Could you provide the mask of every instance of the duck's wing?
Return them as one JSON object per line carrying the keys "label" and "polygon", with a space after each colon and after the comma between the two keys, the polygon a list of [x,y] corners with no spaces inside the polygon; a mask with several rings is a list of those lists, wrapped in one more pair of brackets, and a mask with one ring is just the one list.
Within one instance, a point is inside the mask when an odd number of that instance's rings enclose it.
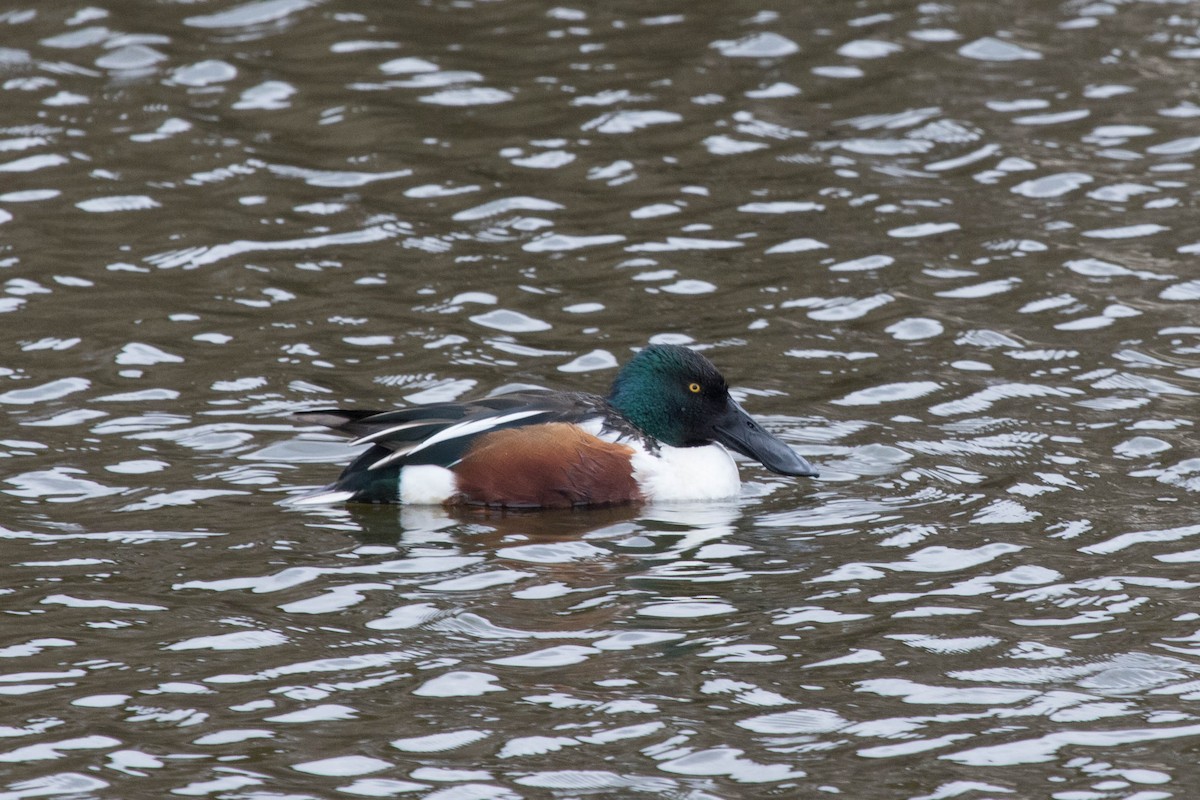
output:
{"label": "duck's wing", "polygon": [[373,444],[360,468],[375,470],[392,465],[429,464],[450,467],[458,462],[478,437],[496,430],[555,422],[583,423],[603,419],[610,408],[605,400],[595,395],[544,391],[524,391],[463,403],[438,404],[386,411],[323,409],[293,414],[297,420],[326,426],[356,436],[351,445]]}

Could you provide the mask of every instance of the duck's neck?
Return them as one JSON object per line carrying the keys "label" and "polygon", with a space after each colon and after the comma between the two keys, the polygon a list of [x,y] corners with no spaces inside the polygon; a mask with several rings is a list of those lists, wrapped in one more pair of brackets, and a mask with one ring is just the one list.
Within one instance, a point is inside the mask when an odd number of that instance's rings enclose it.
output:
{"label": "duck's neck", "polygon": [[613,407],[632,424],[650,438],[672,446],[680,446],[682,442],[677,430],[677,420],[673,419],[667,406],[658,398],[650,396],[644,391],[639,391],[638,387],[618,382],[607,399]]}

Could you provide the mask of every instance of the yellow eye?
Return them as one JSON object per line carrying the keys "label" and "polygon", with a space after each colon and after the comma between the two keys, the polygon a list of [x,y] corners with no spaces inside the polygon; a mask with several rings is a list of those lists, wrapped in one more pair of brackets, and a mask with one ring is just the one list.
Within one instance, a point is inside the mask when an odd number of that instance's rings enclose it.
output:
{"label": "yellow eye", "polygon": [[693,382],[688,387],[690,392],[695,393],[701,393],[701,384]]}

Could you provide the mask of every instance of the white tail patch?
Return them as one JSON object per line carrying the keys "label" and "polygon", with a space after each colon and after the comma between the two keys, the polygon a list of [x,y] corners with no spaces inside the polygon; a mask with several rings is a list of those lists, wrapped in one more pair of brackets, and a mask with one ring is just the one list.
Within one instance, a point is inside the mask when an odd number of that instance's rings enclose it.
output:
{"label": "white tail patch", "polygon": [[457,494],[457,485],[454,473],[448,469],[434,465],[410,465],[402,468],[400,474],[400,503],[407,505],[440,505]]}

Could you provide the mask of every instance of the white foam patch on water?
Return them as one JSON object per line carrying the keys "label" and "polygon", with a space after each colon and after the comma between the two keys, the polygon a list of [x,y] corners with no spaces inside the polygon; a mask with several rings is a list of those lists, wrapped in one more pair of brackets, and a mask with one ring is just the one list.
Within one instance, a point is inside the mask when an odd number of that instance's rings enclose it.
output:
{"label": "white foam patch on water", "polygon": [[1038,51],[1023,47],[1013,42],[999,39],[990,36],[978,39],[959,48],[958,53],[964,57],[983,61],[1000,62],[1027,60],[1039,60],[1043,58],[1042,54]]}
{"label": "white foam patch on water", "polygon": [[[393,238],[401,232],[400,227],[389,225],[376,225],[364,229],[284,240],[257,241],[253,240],[241,240],[208,246],[201,246],[159,253],[145,258],[148,263],[160,269],[184,268],[192,269],[213,264],[226,259],[262,252],[314,250],[344,245],[373,243]],[[297,174],[306,178],[306,183],[318,186],[341,187],[360,186],[389,176],[357,173],[320,173],[310,172]],[[276,172],[287,175],[287,169],[277,168]],[[408,175],[405,171],[394,176]]]}
{"label": "white foam patch on water", "polygon": [[916,381],[887,384],[853,392],[840,399],[831,401],[834,405],[855,406],[877,405],[882,403],[909,400],[925,396],[937,392],[942,388],[940,384],[930,381]]}
{"label": "white foam patch on water", "polygon": [[512,93],[499,89],[487,87],[467,87],[469,88],[448,89],[419,97],[420,102],[436,105],[455,107],[484,106],[508,102],[515,97]]}
{"label": "white foam patch on water", "polygon": [[953,299],[977,299],[1007,292],[1015,288],[1022,282],[1020,278],[1008,278],[989,281],[956,289],[937,292],[935,296]]}
{"label": "white foam patch on water", "polygon": [[695,776],[726,776],[739,783],[769,783],[804,777],[807,773],[784,764],[765,764],[742,758],[743,750],[723,746],[705,750],[701,750],[660,762],[658,768],[671,773]]}
{"label": "white foam patch on water", "polygon": [[981,612],[977,609],[960,608],[941,606],[918,606],[911,609],[903,610],[893,613],[892,618],[924,618],[940,616],[952,616],[973,615]]}
{"label": "white foam patch on water", "polygon": [[566,541],[535,544],[501,548],[496,551],[497,555],[503,558],[532,563],[553,564],[602,558],[606,558],[611,552],[582,541]]}
{"label": "white foam patch on water", "polygon": [[740,140],[724,135],[715,135],[704,139],[703,144],[711,155],[721,156],[736,155],[769,148],[768,143]]}
{"label": "white foam patch on water", "polygon": [[29,202],[35,202],[54,198],[61,195],[61,191],[53,189],[31,189],[0,194],[0,202],[10,203]]}
{"label": "white foam patch on water", "polygon": [[289,638],[283,634],[275,631],[240,631],[226,634],[196,637],[166,646],[164,649],[174,651],[203,649],[221,651],[256,649],[276,646],[288,642]]}
{"label": "white foam patch on water", "polygon": [[91,385],[90,381],[80,378],[61,378],[31,388],[14,389],[4,393],[0,394],[0,403],[28,405],[56,400],[73,393],[87,390]]}
{"label": "white foam patch on water", "polygon": [[617,368],[618,364],[616,357],[607,350],[597,349],[581,355],[567,363],[557,366],[558,371],[570,373],[578,373]]}
{"label": "white foam patch on water", "polygon": [[558,790],[569,793],[588,792],[605,792],[620,796],[627,792],[663,797],[679,794],[678,782],[668,778],[635,775],[627,776],[608,771],[596,770],[547,770],[536,772],[516,778],[514,782],[518,785]]}
{"label": "white foam patch on water", "polygon": [[390,746],[405,752],[421,753],[444,752],[454,750],[483,740],[491,736],[491,731],[468,729],[393,740]]}
{"label": "white foam patch on water", "polygon": [[661,631],[641,630],[637,631],[622,631],[593,642],[594,648],[604,651],[622,651],[629,650],[635,647],[665,643],[686,638],[686,634]]}
{"label": "white foam patch on water", "polygon": [[531,155],[512,158],[512,164],[519,166],[532,169],[557,169],[572,163],[577,159],[575,154],[561,150],[550,150]]}
{"label": "white foam patch on water", "polygon": [[264,721],[291,724],[306,724],[314,722],[324,722],[355,719],[359,713],[355,708],[339,704],[321,704],[312,707],[277,715],[266,717]]}
{"label": "white foam patch on water", "polygon": [[148,210],[161,207],[160,203],[149,196],[141,195],[121,195],[95,198],[78,202],[74,205],[82,210],[94,213],[108,213],[126,211]]}
{"label": "white foam patch on water", "polygon": [[[16,497],[35,498],[45,498],[50,502],[74,502],[124,493],[123,488],[107,486],[92,480],[76,477],[82,470],[64,467],[57,467],[50,470],[23,473],[6,478],[5,482],[16,488],[4,489],[3,493]],[[89,538],[119,535],[117,534],[77,534]]]}
{"label": "white foam patch on water", "polygon": [[[479,769],[464,769],[433,767],[421,767],[412,771],[411,776],[416,779],[437,782],[454,782],[487,781],[492,779],[492,775],[488,771]],[[466,789],[465,795],[473,800],[477,797],[482,800],[520,800],[510,796],[506,790],[496,791],[496,787],[485,787],[468,785],[464,787],[456,787]],[[451,797],[457,796],[457,791]],[[434,794],[443,794],[439,792]]]}
{"label": "white foam patch on water", "polygon": [[413,691],[414,695],[422,697],[462,697],[481,696],[487,693],[506,691],[503,687],[494,684],[500,679],[492,674],[474,671],[452,671],[429,680]]}
{"label": "white foam patch on water", "polygon": [[813,251],[811,250],[827,249],[828,245],[818,240],[810,238],[799,238],[787,241],[771,247],[766,250],[766,254],[782,254]]}
{"label": "white foam patch on water", "polygon": [[[1141,270],[1133,270],[1118,264],[1094,258],[1068,260],[1064,265],[1073,272],[1090,277],[1106,277],[1129,276],[1152,280],[1171,280],[1173,276]],[[1050,299],[1060,299],[1065,296]],[[1074,302],[1074,297],[1069,299]],[[1051,301],[1040,301],[1046,303]]]}
{"label": "white foam patch on water", "polygon": [[311,614],[335,613],[362,603],[366,598],[365,592],[390,590],[394,588],[390,584],[380,583],[365,583],[336,587],[328,590],[317,596],[280,605],[280,610],[288,613]]}
{"label": "white foam patch on water", "polygon": [[550,324],[521,312],[505,309],[499,309],[468,317],[473,322],[486,327],[511,333],[527,333],[543,331],[551,329]]}
{"label": "white foam patch on water", "polygon": [[1145,148],[1147,153],[1158,155],[1177,155],[1188,154],[1200,151],[1200,136],[1188,136]]}
{"label": "white foam patch on water", "polygon": [[720,601],[698,601],[681,600],[669,602],[648,604],[638,609],[637,613],[642,616],[662,618],[695,618],[735,613],[737,609],[731,604]]}
{"label": "white foam patch on water", "polygon": [[662,203],[658,203],[641,207],[630,212],[630,217],[634,219],[649,219],[678,213],[681,211],[680,207],[672,204]]}
{"label": "white foam patch on water", "polygon": [[694,295],[705,294],[717,291],[717,286],[711,282],[695,279],[683,279],[667,285],[662,286],[659,290],[668,293],[682,295]]}
{"label": "white foam patch on water", "polygon": [[841,612],[817,606],[802,606],[784,610],[783,615],[773,619],[773,624],[780,625],[805,625],[814,623],[823,624],[851,622],[857,620],[870,618],[872,614],[858,614]]}
{"label": "white foam patch on water", "polygon": [[105,466],[105,470],[111,472],[121,474],[148,474],[158,472],[168,468],[170,466],[167,462],[150,459],[144,459],[140,460],[129,460]]}
{"label": "white foam patch on water", "polygon": [[958,223],[949,222],[945,223],[926,223],[895,228],[888,231],[888,235],[894,238],[915,238],[946,233],[962,229]]}
{"label": "white foam patch on water", "polygon": [[183,796],[205,796],[221,792],[231,792],[251,786],[261,785],[264,781],[261,779],[242,774],[237,774],[218,778],[210,781],[194,782],[189,783],[179,788],[172,790],[172,794],[177,794]]}
{"label": "white foam patch on water", "polygon": [[876,59],[883,58],[903,50],[902,46],[893,42],[863,39],[851,41],[839,47],[837,53],[845,57],[863,59]]}
{"label": "white foam patch on water", "polygon": [[29,172],[62,165],[69,163],[69,159],[59,154],[37,154],[0,164],[0,172]]}
{"label": "white foam patch on water", "polygon": [[944,326],[937,320],[921,317],[914,317],[901,320],[888,326],[885,331],[889,333],[896,339],[900,341],[915,341],[934,337],[940,335],[944,332]]}
{"label": "white foam patch on water", "polygon": [[110,708],[124,705],[132,696],[125,694],[99,694],[78,698],[70,702],[72,705],[87,708]]}
{"label": "white foam patch on water", "polygon": [[268,111],[284,109],[290,106],[289,99],[299,91],[294,86],[286,82],[277,80],[270,80],[261,83],[247,89],[242,92],[238,101],[233,104],[234,110],[259,110]]}
{"label": "white foam patch on water", "polygon": [[1067,172],[1047,176],[1023,182],[1013,187],[1011,192],[1033,199],[1043,199],[1060,197],[1094,181],[1093,177],[1085,173],[1073,172]]}
{"label": "white foam patch on water", "polygon": [[1033,690],[990,687],[959,687],[923,684],[910,680],[886,678],[860,681],[857,685],[857,690],[885,697],[897,697],[908,703],[923,705],[977,705],[986,706],[1011,705],[1036,697],[1039,693]]}
{"label": "white foam patch on water", "polygon": [[365,627],[377,630],[398,630],[416,627],[434,619],[442,613],[438,607],[430,603],[416,603],[398,607],[388,612],[384,617],[366,622]]}
{"label": "white foam patch on water", "polygon": [[488,663],[505,666],[541,668],[542,667],[560,667],[585,662],[589,656],[602,652],[596,648],[576,645],[559,645],[519,655],[489,660]]}
{"label": "white foam patch on water", "polygon": [[585,131],[594,131],[605,134],[629,134],[652,126],[676,123],[683,121],[683,116],[675,112],[656,110],[623,110],[606,113],[583,124],[580,128]]}
{"label": "white foam patch on water", "polygon": [[800,48],[794,41],[780,34],[768,31],[748,35],[738,40],[718,40],[711,43],[710,47],[716,49],[723,55],[730,58],[780,58],[799,52]]}
{"label": "white foam patch on water", "polygon": [[512,592],[513,598],[528,600],[541,600],[564,596],[578,590],[572,588],[560,581],[554,581],[547,583],[528,587]]}
{"label": "white foam patch on water", "polygon": [[625,241],[626,236],[618,234],[603,234],[587,236],[572,236],[561,234],[550,234],[538,238],[523,245],[522,249],[528,252],[555,252],[570,251]]}
{"label": "white foam patch on water", "polygon": [[262,0],[241,4],[229,9],[211,14],[188,17],[183,22],[189,26],[208,29],[223,28],[248,28],[279,21],[317,4],[317,0]]}
{"label": "white foam patch on water", "polygon": [[745,91],[746,96],[753,99],[768,99],[792,97],[802,94],[802,90],[793,84],[781,81],[778,81],[762,88],[749,90]]}
{"label": "white foam patch on water", "polygon": [[1083,108],[1049,113],[1031,115],[1013,118],[1012,122],[1019,125],[1053,125],[1085,119],[1091,115],[1091,110]]}
{"label": "white foam patch on water", "polygon": [[194,740],[193,744],[200,746],[218,746],[262,739],[270,739],[275,738],[276,734],[273,730],[245,728],[220,731],[205,735]]}
{"label": "white foam patch on water", "polygon": [[627,246],[625,249],[630,252],[672,252],[692,250],[714,250],[740,248],[744,246],[742,242],[726,240],[703,239],[691,237],[683,237],[669,236],[662,242],[649,242]]}
{"label": "white foam patch on water", "polygon": [[310,774],[325,776],[344,777],[366,774],[379,771],[394,766],[389,762],[380,759],[357,755],[351,755],[324,759],[292,765],[292,769]]}
{"label": "white foam patch on water", "polygon": [[895,263],[895,259],[887,255],[864,255],[864,258],[857,258],[850,261],[842,261],[838,264],[829,265],[829,272],[862,272],[868,270],[880,270]]}
{"label": "white foam patch on water", "polygon": [[392,75],[421,73],[426,72],[436,72],[439,68],[436,64],[425,59],[414,57],[403,57],[390,60],[378,66],[383,73]]}
{"label": "white foam patch on water", "polygon": [[836,713],[822,709],[798,709],[790,711],[776,713],[753,717],[737,722],[737,726],[757,733],[777,735],[789,735],[831,733],[847,727],[852,723]]}
{"label": "white foam patch on water", "polygon": [[230,81],[237,76],[237,69],[233,65],[218,59],[207,59],[175,69],[172,74],[172,80],[177,83],[188,86],[201,87]]}
{"label": "white foam patch on water", "polygon": [[[813,304],[820,306],[817,310],[809,312],[808,316],[813,319],[824,322],[838,322],[861,318],[876,309],[893,302],[896,298],[889,294],[879,294],[868,297],[856,299],[847,297],[824,300],[817,299]],[[785,302],[782,307],[788,307],[789,303]]]}
{"label": "white foam patch on water", "polygon": [[194,505],[201,502],[215,497],[245,495],[249,492],[234,490],[204,489],[186,489],[167,493],[158,493],[151,495],[136,503],[129,504],[119,507],[116,511],[127,512],[134,512],[147,511],[165,507],[184,506]]}
{"label": "white foam patch on water", "polygon": [[425,591],[466,592],[484,590],[498,586],[509,585],[528,578],[535,577],[535,573],[501,569],[487,572],[472,574],[432,584],[427,584],[422,587]]}
{"label": "white foam patch on water", "polygon": [[1106,554],[1120,551],[1136,545],[1178,541],[1193,536],[1200,536],[1200,525],[1188,525],[1179,527],[1166,529],[1140,530],[1118,535],[1102,542],[1081,547],[1079,551],[1090,554]]}
{"label": "white foam patch on water", "polygon": [[871,663],[888,660],[878,651],[873,649],[855,648],[845,655],[806,664],[803,668],[808,669],[835,666],[842,666]]}
{"label": "white foam patch on water", "polygon": [[744,204],[738,207],[738,211],[745,213],[758,214],[785,214],[802,212],[821,211],[825,210],[825,204],[809,201],[765,201]]}
{"label": "white foam patch on water", "polygon": [[714,659],[714,663],[766,663],[786,661],[788,656],[777,651],[776,647],[771,645],[748,644],[725,645],[709,648],[698,653],[698,657]]}
{"label": "white foam patch on water", "polygon": [[40,602],[44,604],[58,604],[76,608],[105,608],[117,610],[158,611],[168,610],[166,606],[98,599],[83,599],[64,594],[49,595]]}
{"label": "white foam patch on water", "polygon": [[544,754],[558,751],[566,747],[578,746],[581,742],[574,738],[559,736],[554,737],[536,735],[511,739],[502,747],[498,755],[499,758],[508,758]]}
{"label": "white foam patch on water", "polygon": [[1135,728],[1092,731],[1066,731],[1004,744],[976,748],[942,756],[942,758],[971,766],[1007,766],[1052,761],[1058,752],[1066,747],[1079,748],[1095,747],[1109,749],[1121,746],[1161,740],[1200,736],[1200,725],[1192,725],[1139,729]]}
{"label": "white foam patch on water", "polygon": [[1120,239],[1139,238],[1170,230],[1167,226],[1149,223],[1083,231],[1081,235],[1088,238],[1111,239]]}
{"label": "white foam patch on water", "polygon": [[544,212],[562,209],[566,207],[556,202],[528,196],[513,196],[492,201],[455,213],[452,218],[456,221],[475,221],[523,210]]}
{"label": "white foam patch on water", "polygon": [[251,590],[255,593],[265,593],[284,590],[318,579],[325,575],[380,574],[426,574],[450,571],[479,563],[483,557],[469,556],[416,556],[408,558],[378,563],[337,567],[291,567],[271,575],[224,579],[209,581],[190,581],[174,585],[172,589],[203,589],[215,591]]}
{"label": "white foam patch on water", "polygon": [[[912,553],[903,561],[847,563],[835,568],[828,574],[814,578],[811,582],[853,581],[882,578],[886,574],[882,570],[923,573],[945,573],[966,570],[982,565],[1001,557],[1022,550],[1020,546],[997,542],[970,549],[963,549],[940,546],[931,546]],[[885,599],[876,597],[878,603]]]}
{"label": "white foam patch on water", "polygon": [[1083,394],[1081,390],[1070,387],[1059,388],[1037,384],[1026,384],[1008,383],[989,387],[974,393],[965,398],[935,405],[927,410],[936,416],[949,416],[981,412],[989,409],[998,402],[1010,399],[1024,399],[1044,397],[1066,398]]}
{"label": "white foam patch on water", "polygon": [[1137,436],[1113,446],[1113,450],[1115,454],[1131,458],[1144,457],[1158,454],[1172,448],[1171,444],[1157,437],[1145,436]]}
{"label": "white foam patch on water", "polygon": [[904,642],[906,645],[929,652],[946,654],[970,652],[990,647],[1002,643],[1001,639],[991,636],[955,637],[942,637],[924,634],[889,634],[886,638]]}
{"label": "white foam patch on water", "polygon": [[18,763],[36,761],[54,760],[65,757],[66,751],[110,749],[121,746],[122,742],[111,737],[100,735],[92,735],[59,741],[35,744],[0,753],[0,763]]}

